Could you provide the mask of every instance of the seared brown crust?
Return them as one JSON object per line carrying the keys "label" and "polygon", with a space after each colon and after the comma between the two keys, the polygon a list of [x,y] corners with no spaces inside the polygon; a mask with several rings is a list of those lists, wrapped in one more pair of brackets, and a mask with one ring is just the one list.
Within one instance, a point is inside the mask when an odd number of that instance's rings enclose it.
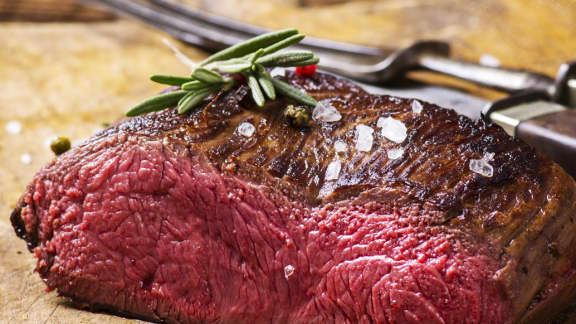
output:
{"label": "seared brown crust", "polygon": [[[166,143],[175,142],[189,146],[194,151],[204,153],[214,166],[224,173],[232,174],[255,183],[279,188],[289,198],[314,206],[351,199],[378,200],[395,193],[398,197],[431,205],[442,212],[438,218],[430,220],[431,225],[446,224],[488,243],[492,248],[491,254],[502,266],[496,277],[502,285],[504,294],[512,301],[514,318],[535,323],[551,317],[544,306],[552,303],[560,311],[576,294],[574,274],[576,227],[573,218],[576,207],[575,183],[561,168],[520,141],[510,137],[498,126],[472,121],[449,110],[425,103],[421,114],[413,114],[410,99],[371,95],[349,82],[322,73],[305,79],[289,73],[287,79],[319,100],[328,98],[342,114],[342,120],[334,123],[314,122],[309,128],[297,129],[289,126],[282,113],[289,101],[277,100],[260,109],[254,106],[245,87],[218,94],[205,107],[189,115],[179,115],[173,109],[124,120],[92,137],[89,142],[67,153],[78,159],[98,146],[90,145],[113,134],[160,139]],[[398,145],[380,136],[376,125],[378,118],[390,116],[401,120],[408,128],[408,138]],[[374,144],[370,152],[359,152],[354,149],[355,127],[360,123],[375,129]],[[339,139],[348,143],[348,150],[338,156],[343,166],[337,181],[324,181],[324,175],[328,164],[335,159],[334,142]],[[488,178],[469,170],[470,159],[477,159],[487,152],[494,152],[494,175]],[[20,214],[16,210],[11,220],[29,242],[35,231],[27,222],[19,222]],[[236,127],[246,120],[257,127],[254,136],[247,138],[240,135]],[[401,146],[406,152],[400,159],[390,160],[385,151]]]}
{"label": "seared brown crust", "polygon": [[[289,126],[282,113],[289,101],[276,101],[261,109],[253,106],[245,88],[220,94],[210,102],[204,110],[200,110],[189,116],[176,114],[175,110],[168,110],[127,120],[101,134],[96,138],[119,132],[164,138],[168,140],[183,141],[207,153],[211,161],[224,171],[232,170],[231,164],[243,165],[235,170],[258,183],[263,171],[273,179],[282,179],[288,186],[290,197],[305,200],[314,205],[324,202],[350,198],[368,189],[384,185],[402,187],[421,200],[434,201],[441,209],[460,208],[467,197],[525,174],[537,181],[536,172],[550,162],[539,159],[530,147],[507,135],[497,126],[473,121],[452,111],[425,103],[422,114],[412,114],[411,100],[371,95],[348,81],[323,74],[304,79],[290,74],[289,80],[318,99],[329,98],[343,115],[343,119],[335,123],[316,123],[309,128],[297,129]],[[375,135],[373,150],[368,153],[354,151],[355,126],[362,123],[378,131],[376,125],[378,118],[390,116],[402,120],[408,129],[408,139],[399,145]],[[328,164],[335,156],[334,143],[338,139],[345,140],[351,149],[339,157],[343,164],[342,177],[332,185],[333,193],[321,195],[321,190],[326,184],[322,177]],[[468,166],[470,158],[480,158],[484,152],[495,152],[494,177],[487,178],[470,171]],[[238,134],[235,129],[244,120],[257,126],[256,135],[248,139]],[[402,146],[407,152],[399,159],[391,160],[386,157],[386,150]]]}

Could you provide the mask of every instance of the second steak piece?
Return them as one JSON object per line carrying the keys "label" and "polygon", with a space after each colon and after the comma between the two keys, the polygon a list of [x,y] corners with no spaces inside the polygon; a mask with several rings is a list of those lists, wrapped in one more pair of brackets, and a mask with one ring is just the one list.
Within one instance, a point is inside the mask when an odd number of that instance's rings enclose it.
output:
{"label": "second steak piece", "polygon": [[[122,121],[54,160],[35,176],[11,217],[17,233],[27,240],[38,261],[37,270],[50,288],[86,307],[104,308],[153,320],[175,323],[215,322],[232,323],[483,323],[542,322],[567,305],[574,296],[575,226],[572,220],[576,207],[574,182],[559,167],[520,142],[509,137],[497,126],[474,122],[451,111],[426,104],[420,113],[412,111],[412,100],[370,95],[347,81],[321,74],[303,79],[289,73],[287,80],[320,100],[325,98],[342,113],[342,120],[332,123],[315,122],[307,129],[291,128],[281,112],[290,102],[278,99],[263,110],[250,106],[244,87],[220,94],[191,116],[180,116],[173,109]],[[408,138],[399,144],[379,134],[378,119],[391,117],[406,125]],[[486,176],[470,170],[470,161],[480,159],[488,153],[494,153],[492,176]],[[369,150],[357,150],[358,126],[373,128],[373,142]],[[342,153],[333,149],[337,140],[347,144]],[[241,130],[244,123],[254,125],[254,134]],[[403,149],[400,158],[390,158],[389,151]]]}

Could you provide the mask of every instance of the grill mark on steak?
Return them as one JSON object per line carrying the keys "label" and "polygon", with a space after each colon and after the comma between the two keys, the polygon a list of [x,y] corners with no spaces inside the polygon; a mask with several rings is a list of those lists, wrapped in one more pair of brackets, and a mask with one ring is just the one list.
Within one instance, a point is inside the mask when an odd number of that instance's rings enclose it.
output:
{"label": "grill mark on steak", "polygon": [[[453,321],[474,317],[478,322],[543,321],[551,316],[546,307],[562,308],[573,297],[576,280],[572,274],[576,226],[572,220],[576,205],[574,184],[561,169],[497,127],[470,119],[426,103],[420,116],[411,114],[410,100],[370,95],[347,81],[321,74],[305,79],[289,73],[287,80],[320,100],[331,97],[343,120],[306,129],[291,128],[281,114],[288,102],[282,99],[269,103],[268,109],[257,110],[246,96],[247,87],[215,95],[204,109],[183,117],[173,109],[121,121],[56,159],[39,172],[11,216],[16,231],[25,238],[39,260],[37,270],[51,288],[57,288],[61,295],[152,319],[188,323],[198,320],[240,322],[336,322]],[[354,125],[363,123],[376,129],[377,118],[390,116],[403,121],[410,132],[402,144],[391,143],[376,134],[372,152],[362,154],[353,150]],[[327,165],[336,155],[333,148],[335,139],[347,140],[350,150],[340,155],[343,164],[340,179],[328,184],[322,179]],[[493,178],[485,178],[468,170],[468,159],[480,157],[485,151],[496,152]],[[249,119],[258,131],[249,140],[235,133],[236,126]],[[387,160],[386,149],[402,146],[406,152],[399,160]],[[288,263],[296,268],[293,277],[285,278],[283,269]],[[548,253],[549,240],[557,242],[557,255]],[[327,195],[318,194],[328,187]]]}

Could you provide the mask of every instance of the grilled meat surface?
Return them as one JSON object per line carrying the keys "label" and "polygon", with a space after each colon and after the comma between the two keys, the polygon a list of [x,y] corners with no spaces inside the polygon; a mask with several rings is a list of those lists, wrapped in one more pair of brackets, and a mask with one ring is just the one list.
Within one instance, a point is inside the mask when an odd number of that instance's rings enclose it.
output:
{"label": "grilled meat surface", "polygon": [[[120,121],[48,164],[36,175],[11,216],[16,231],[38,258],[37,270],[48,286],[85,307],[102,308],[153,320],[180,323],[210,322],[361,323],[542,323],[567,306],[575,297],[576,226],[573,219],[576,209],[575,183],[561,168],[497,126],[471,120],[452,111],[422,102],[422,113],[413,112],[410,99],[371,95],[348,81],[320,73],[306,78],[287,72],[286,80],[319,100],[327,100],[342,113],[342,120],[331,123],[315,121],[307,128],[292,128],[282,111],[292,102],[282,98],[259,108],[253,104],[244,86],[214,95],[192,114],[179,115],[172,109]],[[409,134],[400,145],[381,136],[376,122],[381,117],[392,117],[403,122]],[[355,148],[358,124],[374,128],[374,143],[368,153]],[[479,159],[487,152],[494,153],[492,177],[470,171],[470,159]],[[325,179],[328,164],[339,160],[342,167],[335,180]],[[256,127],[253,136],[244,136],[237,127],[246,121]],[[399,159],[388,158],[387,151],[400,148],[405,151]],[[337,139],[348,144],[345,152],[335,152],[334,145]]]}

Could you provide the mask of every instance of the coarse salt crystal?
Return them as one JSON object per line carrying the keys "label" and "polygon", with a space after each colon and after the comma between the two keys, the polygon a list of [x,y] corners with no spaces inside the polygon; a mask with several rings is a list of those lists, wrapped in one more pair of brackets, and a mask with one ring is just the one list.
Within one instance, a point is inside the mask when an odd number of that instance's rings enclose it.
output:
{"label": "coarse salt crystal", "polygon": [[469,168],[471,171],[479,174],[486,177],[492,177],[493,175],[493,167],[489,162],[493,160],[494,155],[495,154],[490,152],[486,152],[481,159],[471,159],[469,163]]}
{"label": "coarse salt crystal", "polygon": [[356,125],[356,149],[359,151],[369,152],[371,150],[373,143],[373,134],[374,130],[370,127],[363,124]]}
{"label": "coarse salt crystal", "polygon": [[493,67],[499,67],[501,63],[500,64],[500,60],[492,55],[488,54],[484,54],[481,56],[479,61],[481,65]]}
{"label": "coarse salt crystal", "polygon": [[470,170],[483,176],[488,177],[492,177],[493,175],[493,167],[487,162],[483,160],[472,159],[470,162],[469,166]]}
{"label": "coarse salt crystal", "polygon": [[334,160],[328,164],[325,175],[325,180],[328,181],[333,180],[337,180],[339,176],[341,169],[341,162],[338,160]]}
{"label": "coarse salt crystal", "polygon": [[6,123],[5,128],[6,132],[12,134],[17,134],[21,132],[22,126],[20,122],[16,121],[8,121],[10,122]]}
{"label": "coarse salt crystal", "polygon": [[30,154],[26,153],[20,156],[20,162],[26,165],[27,165],[31,164],[32,160],[32,158]]}
{"label": "coarse salt crystal", "polygon": [[341,140],[337,140],[334,144],[334,148],[336,152],[341,153],[339,152],[344,152],[346,151],[348,147],[346,143],[345,142]]}
{"label": "coarse salt crystal", "polygon": [[294,273],[295,269],[292,265],[288,265],[284,267],[284,275],[286,279],[289,279]]}
{"label": "coarse salt crystal", "polygon": [[242,122],[238,127],[238,133],[243,136],[246,137],[250,137],[254,134],[255,130],[255,126],[248,122]]}
{"label": "coarse salt crystal", "polygon": [[418,114],[420,114],[422,112],[423,108],[422,104],[418,101],[417,100],[413,100],[411,104],[411,106],[413,113]]}
{"label": "coarse salt crystal", "polygon": [[406,139],[407,135],[407,129],[403,122],[390,117],[385,117],[387,118],[380,117],[377,122],[377,126],[381,128],[381,135],[392,141],[396,143],[402,143]]}
{"label": "coarse salt crystal", "polygon": [[404,149],[402,148],[395,148],[388,150],[387,153],[388,158],[393,160],[396,159],[400,158],[404,153]]}
{"label": "coarse salt crystal", "polygon": [[339,121],[342,117],[338,110],[333,106],[329,100],[323,100],[319,101],[313,110],[312,117],[314,120],[326,122],[334,122]]}

